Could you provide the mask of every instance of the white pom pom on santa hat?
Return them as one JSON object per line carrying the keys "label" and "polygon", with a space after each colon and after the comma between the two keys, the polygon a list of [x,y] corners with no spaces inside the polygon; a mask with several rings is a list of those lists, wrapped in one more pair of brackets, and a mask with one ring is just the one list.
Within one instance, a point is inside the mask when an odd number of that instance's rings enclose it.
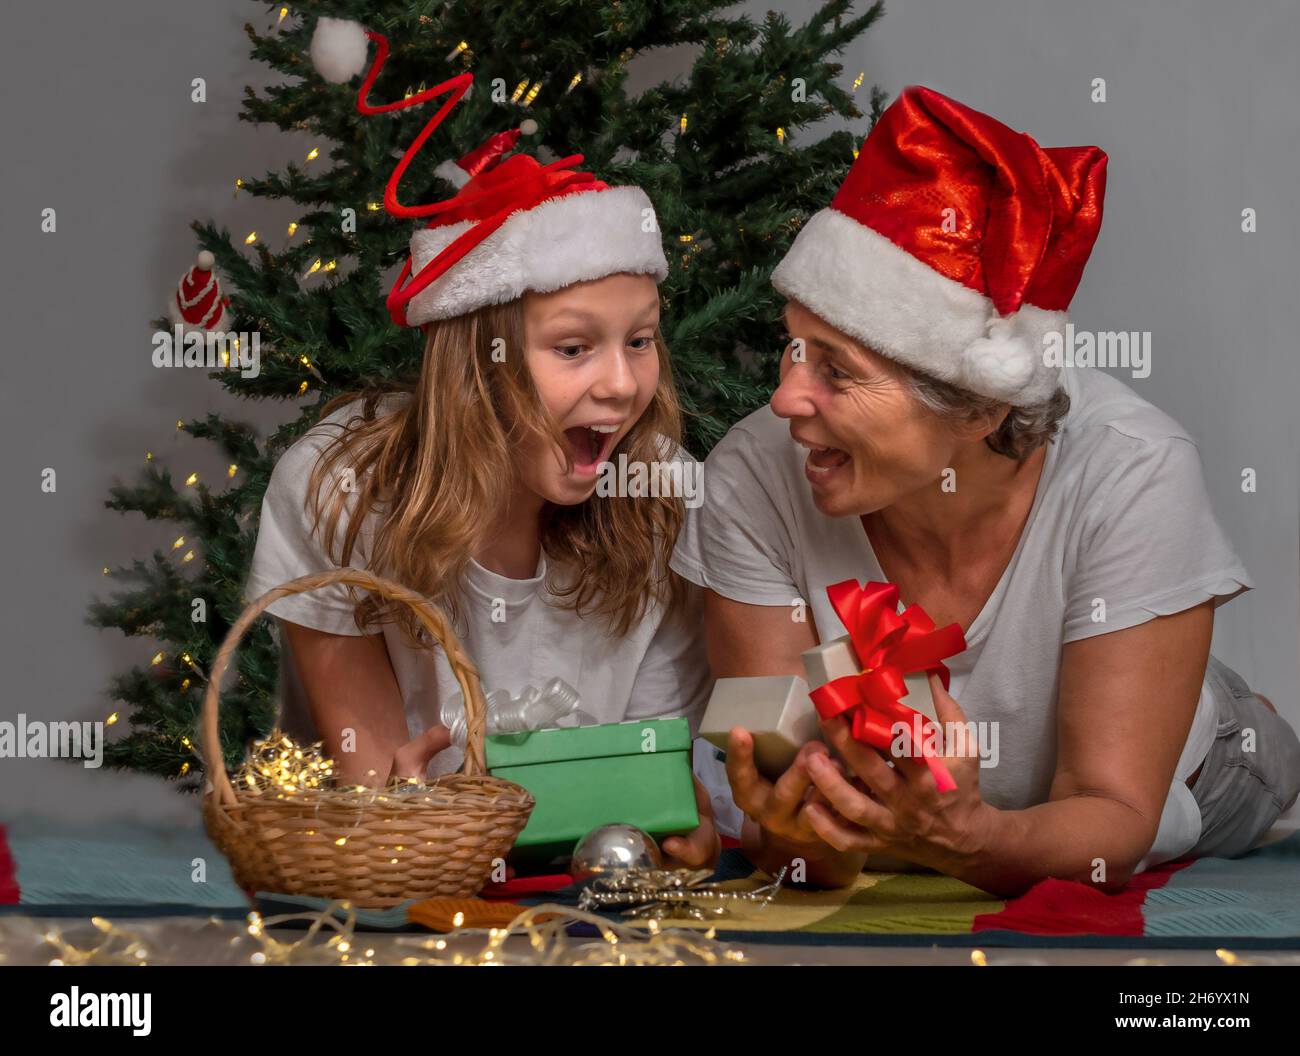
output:
{"label": "white pom pom on santa hat", "polygon": [[538,129],[537,122],[531,118],[525,118],[518,126],[522,135],[532,135],[536,133]]}
{"label": "white pom pom on santa hat", "polygon": [[214,255],[209,251],[205,249],[199,252],[196,259],[196,265],[202,271],[211,271],[215,263]]}
{"label": "white pom pom on santa hat", "polygon": [[368,52],[368,40],[364,27],[355,21],[322,16],[318,20],[311,40],[310,55],[313,65],[322,78],[332,83],[345,83],[365,69]]}
{"label": "white pom pom on santa hat", "polygon": [[965,349],[963,356],[964,375],[966,383],[972,390],[1003,399],[1014,399],[1033,377],[1035,369],[1034,351],[1024,336],[1015,332],[1014,316],[993,319],[988,326],[988,335],[973,342]]}

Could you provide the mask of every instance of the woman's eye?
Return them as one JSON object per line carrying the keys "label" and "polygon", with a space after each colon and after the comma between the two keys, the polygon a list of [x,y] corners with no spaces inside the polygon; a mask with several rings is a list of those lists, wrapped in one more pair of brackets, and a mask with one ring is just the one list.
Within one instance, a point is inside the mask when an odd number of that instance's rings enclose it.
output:
{"label": "woman's eye", "polygon": [[850,375],[842,370],[833,363],[829,362],[825,364],[825,371],[832,381],[850,380]]}

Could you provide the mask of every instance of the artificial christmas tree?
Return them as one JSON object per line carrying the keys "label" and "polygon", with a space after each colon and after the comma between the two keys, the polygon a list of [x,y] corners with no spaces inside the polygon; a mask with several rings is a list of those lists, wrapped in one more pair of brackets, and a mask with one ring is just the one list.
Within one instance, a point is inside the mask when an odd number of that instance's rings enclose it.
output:
{"label": "artificial christmas tree", "polygon": [[[364,27],[384,33],[394,44],[373,98],[398,99],[468,70],[475,87],[450,114],[402,178],[406,200],[429,201],[455,190],[455,165],[497,132],[518,125],[531,153],[553,158],[580,144],[584,169],[611,183],[636,183],[652,196],[671,270],[661,287],[664,332],[686,413],[687,445],[701,459],[732,422],[764,403],[776,377],[778,297],[767,279],[803,221],[831,197],[885,99],[879,89],[862,90],[863,73],[841,86],[842,67],[830,61],[881,15],[881,4],[854,16],[850,0],[831,0],[799,29],[773,11],[758,25],[714,0],[472,3],[467,0],[336,0],[274,6],[267,29],[247,28],[253,56],[288,79],[260,93],[247,88],[241,119],[321,137],[310,164],[237,180],[237,193],[296,202],[303,210],[278,247],[234,238],[210,221],[193,226],[223,293],[231,331],[256,331],[261,342],[259,371],[216,370],[212,377],[238,398],[291,400],[297,412],[267,438],[224,414],[177,424],[189,434],[218,444],[232,468],[221,490],[189,478],[181,486],[152,458],[137,483],[113,487],[108,507],[177,523],[189,544],[187,561],[161,551],[112,575],[128,585],[91,609],[92,623],[159,640],[153,665],[116,676],[110,693],[129,708],[130,733],[107,746],[106,763],[197,781],[195,725],[207,670],[227,630],[240,611],[263,492],[279,454],[315,422],[322,404],[345,391],[402,384],[420,367],[420,332],[392,324],[384,296],[406,252],[412,225],[387,216],[381,201],[395,162],[439,103],[367,118],[356,113],[357,76],[367,63]],[[222,709],[222,742],[232,765],[273,720],[278,656],[264,625],[246,637]],[[688,44],[699,50],[688,76],[633,95],[627,89],[627,63],[642,51]],[[795,132],[836,114],[861,124],[797,146]]]}

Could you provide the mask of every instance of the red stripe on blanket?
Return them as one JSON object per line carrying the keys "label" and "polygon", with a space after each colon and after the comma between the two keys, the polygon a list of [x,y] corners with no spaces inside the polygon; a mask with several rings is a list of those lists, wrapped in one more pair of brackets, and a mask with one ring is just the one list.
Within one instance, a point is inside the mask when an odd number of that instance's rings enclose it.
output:
{"label": "red stripe on blanket", "polygon": [[560,890],[571,885],[573,881],[568,874],[548,874],[533,876],[517,877],[498,883],[489,883],[480,891],[479,898],[495,901],[503,900],[512,901],[538,894],[542,894]]}
{"label": "red stripe on blanket", "polygon": [[1082,882],[1054,879],[1041,881],[1020,897],[1009,900],[1001,912],[977,915],[972,922],[972,932],[998,930],[1047,935],[1088,934],[1140,937],[1145,933],[1142,906],[1148,891],[1162,887],[1174,873],[1194,863],[1188,861],[1165,864],[1139,874],[1117,893],[1110,895]]}
{"label": "red stripe on blanket", "polygon": [[16,866],[8,845],[4,826],[0,824],[0,904],[18,904],[20,900],[20,893],[16,873]]}

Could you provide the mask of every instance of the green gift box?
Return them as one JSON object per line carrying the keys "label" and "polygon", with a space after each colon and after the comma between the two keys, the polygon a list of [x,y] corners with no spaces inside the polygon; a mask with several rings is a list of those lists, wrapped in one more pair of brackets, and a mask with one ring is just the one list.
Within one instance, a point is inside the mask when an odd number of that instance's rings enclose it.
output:
{"label": "green gift box", "polygon": [[692,737],[685,717],[494,735],[485,738],[486,760],[490,774],[525,787],[537,802],[510,858],[516,864],[539,864],[571,854],[577,842],[594,829],[610,823],[630,824],[647,832],[656,839],[689,832],[699,824],[692,772]]}

